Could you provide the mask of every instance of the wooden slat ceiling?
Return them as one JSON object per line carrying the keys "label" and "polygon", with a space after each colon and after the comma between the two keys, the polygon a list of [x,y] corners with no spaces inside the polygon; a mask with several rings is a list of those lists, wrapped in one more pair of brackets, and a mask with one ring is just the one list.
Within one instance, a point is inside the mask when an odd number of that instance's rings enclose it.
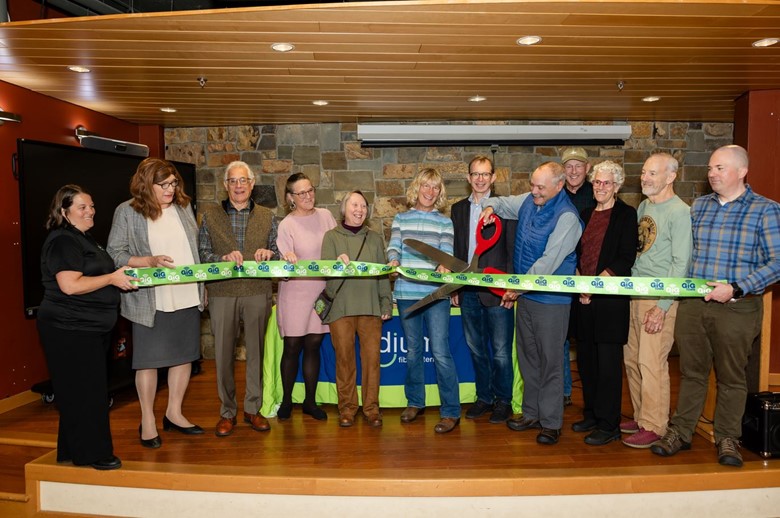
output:
{"label": "wooden slat ceiling", "polygon": [[[759,38],[780,37],[780,4],[777,0],[637,1],[535,1],[432,0],[426,1],[331,4],[108,16],[0,24],[0,79],[135,123],[171,126],[235,125],[251,123],[484,120],[651,120],[732,121],[735,98],[749,90],[780,89],[780,45],[757,49],[750,44]],[[525,34],[542,36],[542,43],[532,47],[519,47],[514,41]],[[282,40],[297,47],[290,53],[274,53],[269,45]],[[87,75],[70,72],[67,65],[85,65],[93,71]],[[659,103],[641,102],[644,96],[661,96]],[[467,101],[476,94],[488,98],[482,103]],[[176,107],[177,113],[161,113],[160,107]],[[320,98],[331,103],[322,107],[311,104]],[[199,86],[197,77],[207,77],[205,89]]]}

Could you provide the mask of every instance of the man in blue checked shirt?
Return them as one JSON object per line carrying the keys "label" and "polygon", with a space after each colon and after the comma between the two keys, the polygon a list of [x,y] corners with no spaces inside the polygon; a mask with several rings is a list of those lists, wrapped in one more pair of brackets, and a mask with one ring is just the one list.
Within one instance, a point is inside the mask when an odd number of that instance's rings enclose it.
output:
{"label": "man in blue checked shirt", "polygon": [[690,448],[692,436],[705,402],[709,374],[714,362],[718,392],[714,421],[714,434],[718,450],[718,460],[721,465],[741,467],[743,462],[738,449],[747,390],[745,370],[753,343],[760,333],[763,310],[761,295],[766,288],[780,279],[780,204],[756,194],[744,181],[748,171],[748,154],[741,146],[732,145],[718,148],[711,156],[708,169],[708,179],[714,193],[696,199],[691,209],[694,246],[689,276],[722,280],[708,283],[714,290],[702,299],[688,299],[680,302],[674,337],[680,348],[681,385],[677,409],[664,436],[651,447],[652,452],[661,456],[669,456]]}

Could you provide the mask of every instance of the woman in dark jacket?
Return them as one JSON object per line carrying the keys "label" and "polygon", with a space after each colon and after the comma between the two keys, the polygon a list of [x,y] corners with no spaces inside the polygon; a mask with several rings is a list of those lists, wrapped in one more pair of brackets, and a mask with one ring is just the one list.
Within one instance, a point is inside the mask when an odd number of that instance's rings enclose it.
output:
{"label": "woman in dark jacket", "polygon": [[[574,305],[577,316],[577,360],[584,396],[583,419],[573,424],[572,429],[577,432],[590,432],[583,440],[591,445],[603,445],[621,438],[619,429],[622,389],[623,346],[628,337],[630,302],[627,296],[582,293]],[[594,165],[589,178],[594,188],[595,208],[583,210],[581,216],[586,226],[578,246],[578,271],[580,275],[606,277],[629,277],[636,255],[638,235],[636,210],[616,197],[624,179],[623,168],[610,160]]]}

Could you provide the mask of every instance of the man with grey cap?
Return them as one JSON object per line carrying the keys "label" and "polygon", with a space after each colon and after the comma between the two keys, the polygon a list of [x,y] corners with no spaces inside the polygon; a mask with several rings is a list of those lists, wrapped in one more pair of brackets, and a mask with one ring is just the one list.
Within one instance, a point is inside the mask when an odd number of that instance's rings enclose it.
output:
{"label": "man with grey cap", "polygon": [[561,156],[561,162],[564,167],[566,176],[565,183],[565,191],[579,213],[586,209],[594,208],[596,204],[594,197],[592,184],[587,179],[588,174],[591,166],[588,160],[588,155],[585,149],[581,147],[571,147],[565,149]]}
{"label": "man with grey cap", "polygon": [[[588,161],[588,155],[585,149],[581,147],[571,147],[565,149],[560,158],[565,170],[565,191],[580,215],[584,210],[594,208],[596,204],[592,185],[587,179],[591,165]],[[564,342],[564,406],[571,406],[572,381],[570,361],[570,343],[568,339]],[[570,329],[574,328],[574,323],[570,322]],[[571,312],[572,318],[575,312]]]}

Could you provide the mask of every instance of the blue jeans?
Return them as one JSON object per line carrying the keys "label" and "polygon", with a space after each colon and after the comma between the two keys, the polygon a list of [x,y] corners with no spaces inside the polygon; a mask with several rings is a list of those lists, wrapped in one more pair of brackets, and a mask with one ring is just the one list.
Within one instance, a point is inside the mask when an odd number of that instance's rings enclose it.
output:
{"label": "blue jeans", "polygon": [[480,301],[478,293],[474,291],[462,291],[459,295],[463,328],[466,341],[470,350],[475,373],[477,400],[491,404],[495,402],[510,404],[512,397],[513,370],[511,350],[514,334],[514,313],[512,309],[507,309],[500,306],[485,307]]}
{"label": "blue jeans", "polygon": [[426,331],[436,371],[437,381],[441,403],[440,414],[442,418],[459,418],[461,410],[460,405],[459,388],[455,363],[450,350],[449,339],[450,300],[447,298],[428,305],[409,316],[405,316],[408,309],[417,300],[396,300],[403,330],[407,354],[405,393],[409,407],[425,408],[424,352]]}
{"label": "blue jeans", "polygon": [[571,396],[572,392],[572,380],[570,358],[570,343],[568,339],[564,343],[564,362],[563,369],[564,396]]}

